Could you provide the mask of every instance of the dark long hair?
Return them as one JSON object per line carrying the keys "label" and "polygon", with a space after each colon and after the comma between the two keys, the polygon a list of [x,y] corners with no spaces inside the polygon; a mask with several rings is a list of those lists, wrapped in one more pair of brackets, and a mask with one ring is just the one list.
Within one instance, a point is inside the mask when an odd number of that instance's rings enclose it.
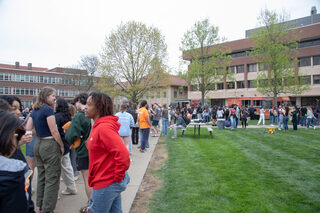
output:
{"label": "dark long hair", "polygon": [[21,133],[22,135],[24,134],[24,130],[22,127],[22,121],[18,119],[15,115],[8,111],[0,110],[0,121],[1,119],[0,126],[0,154],[3,156],[9,156],[18,147],[18,143],[19,139],[17,137],[17,143],[13,143],[12,139],[15,132],[18,128],[21,130],[19,135],[21,138]]}
{"label": "dark long hair", "polygon": [[66,122],[71,121],[71,113],[70,113],[68,104],[66,100],[60,97],[59,97],[56,102],[56,113],[62,113],[64,118]]}
{"label": "dark long hair", "polygon": [[91,96],[93,101],[94,102],[98,113],[99,113],[99,117],[107,116],[112,115],[113,115],[113,103],[111,98],[106,94],[99,92],[93,92],[88,96]]}

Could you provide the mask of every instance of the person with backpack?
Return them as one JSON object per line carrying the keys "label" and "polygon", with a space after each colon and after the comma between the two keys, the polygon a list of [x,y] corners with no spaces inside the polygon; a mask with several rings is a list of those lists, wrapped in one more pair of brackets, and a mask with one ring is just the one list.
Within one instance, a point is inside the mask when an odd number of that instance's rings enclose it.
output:
{"label": "person with backpack", "polygon": [[174,136],[171,137],[173,138],[177,138],[177,129],[185,129],[187,125],[186,121],[185,121],[185,118],[191,121],[187,118],[186,117],[184,118],[181,113],[180,111],[176,111],[175,115],[177,118],[177,122],[175,126],[174,127]]}

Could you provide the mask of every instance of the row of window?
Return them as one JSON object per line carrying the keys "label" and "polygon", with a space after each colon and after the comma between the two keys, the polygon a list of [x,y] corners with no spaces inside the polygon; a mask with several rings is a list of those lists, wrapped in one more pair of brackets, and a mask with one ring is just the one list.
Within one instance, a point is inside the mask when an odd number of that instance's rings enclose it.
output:
{"label": "row of window", "polygon": [[[318,38],[316,39],[304,41],[300,41],[298,44],[298,48],[303,48],[315,46],[319,46],[320,44],[320,39]],[[236,52],[230,54],[231,57],[234,58],[246,57],[250,55],[250,50],[246,51]]]}
{"label": "row of window", "polygon": [[86,80],[82,80],[71,78],[54,77],[48,76],[37,76],[33,75],[17,74],[4,73],[0,73],[0,81],[9,81],[24,82],[28,82],[32,83],[36,82],[41,83],[55,84],[66,85],[78,85],[80,80],[80,85],[86,85],[87,81]]}
{"label": "row of window", "polygon": [[299,58],[299,67],[309,66],[314,65],[312,66],[316,65],[320,65],[320,55],[316,55],[318,56],[311,56]]}
{"label": "row of window", "polygon": [[[10,87],[0,87],[0,95],[16,95],[31,96],[35,96],[39,94],[40,90],[39,88],[28,88]],[[79,92],[72,90],[59,90],[61,89],[57,90],[57,96],[70,97],[74,97]]]}
{"label": "row of window", "polygon": [[[227,88],[225,89],[236,89],[234,88],[240,89],[245,88],[245,82],[243,81],[238,81],[234,82],[227,82]],[[309,76],[302,76],[301,75],[300,80],[303,84],[307,84],[311,85],[311,75],[307,75]],[[248,80],[248,88],[256,88],[257,86],[257,81],[253,80]],[[320,84],[320,75],[313,75],[313,84]],[[219,90],[223,90],[224,88],[224,83],[218,83],[215,85],[217,85],[216,89]],[[192,91],[199,91],[197,85],[192,85]],[[215,88],[214,85],[213,88]],[[235,87],[236,86],[238,87]]]}
{"label": "row of window", "polygon": [[[247,66],[248,70],[248,72],[257,72],[258,70],[267,70],[267,66],[265,65],[259,65],[259,69],[258,68],[258,64],[256,63],[252,64],[248,64]],[[230,69],[231,73],[244,73],[245,69],[244,65],[238,65],[236,66],[231,66]]]}

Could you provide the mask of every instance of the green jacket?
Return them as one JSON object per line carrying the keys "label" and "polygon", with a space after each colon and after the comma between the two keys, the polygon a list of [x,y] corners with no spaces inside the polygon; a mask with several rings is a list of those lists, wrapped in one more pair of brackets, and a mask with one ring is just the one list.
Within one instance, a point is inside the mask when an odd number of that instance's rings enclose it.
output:
{"label": "green jacket", "polygon": [[91,129],[91,121],[89,118],[85,117],[84,111],[79,111],[72,119],[72,121],[65,136],[66,141],[70,144],[72,144],[74,140],[78,137],[82,138],[81,139],[81,143],[79,147],[75,149],[77,154],[78,159],[79,158],[83,158],[88,156],[88,151],[85,143],[87,139],[89,136]]}

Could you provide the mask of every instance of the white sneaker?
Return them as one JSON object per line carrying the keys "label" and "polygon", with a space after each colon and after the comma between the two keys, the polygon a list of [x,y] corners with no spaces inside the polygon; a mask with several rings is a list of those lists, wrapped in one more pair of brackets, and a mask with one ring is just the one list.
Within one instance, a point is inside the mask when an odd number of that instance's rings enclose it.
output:
{"label": "white sneaker", "polygon": [[77,181],[79,179],[79,175],[75,176],[74,177],[74,181]]}
{"label": "white sneaker", "polygon": [[66,190],[62,190],[61,193],[61,194],[66,195],[73,195],[77,194],[77,190],[73,190],[65,189]]}
{"label": "white sneaker", "polygon": [[178,138],[175,136],[170,137],[173,139]]}
{"label": "white sneaker", "polygon": [[316,126],[314,126],[314,131],[316,128]]}

